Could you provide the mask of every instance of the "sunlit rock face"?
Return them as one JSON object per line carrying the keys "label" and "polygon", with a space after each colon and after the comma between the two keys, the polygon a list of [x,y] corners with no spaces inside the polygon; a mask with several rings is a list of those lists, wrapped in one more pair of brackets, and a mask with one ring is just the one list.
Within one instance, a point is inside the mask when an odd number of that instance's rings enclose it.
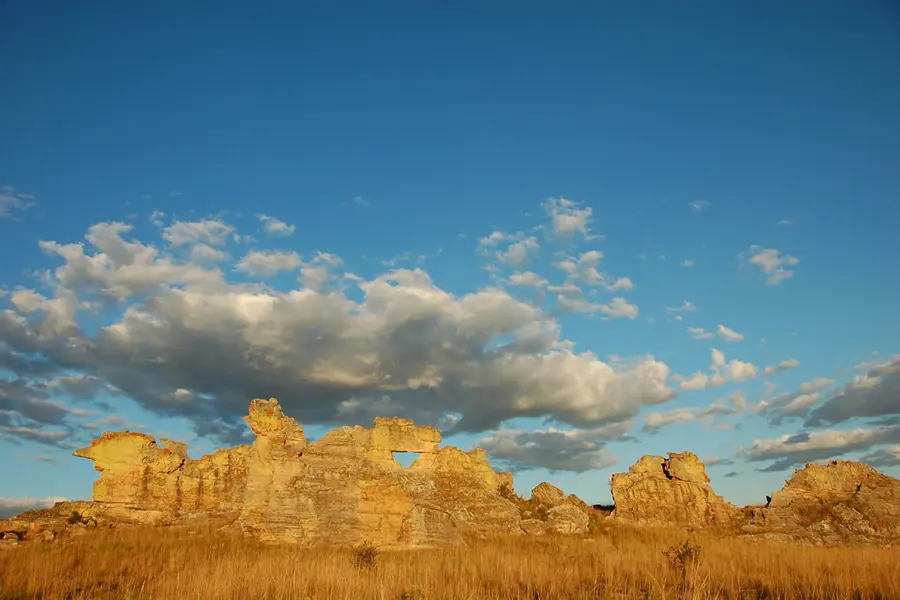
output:
{"label": "sunlit rock face", "polygon": [[[494,472],[483,450],[467,452],[451,447],[440,449],[441,432],[400,418],[376,418],[372,428],[344,427],[329,432],[319,440],[308,444],[302,426],[283,414],[277,400],[253,400],[246,421],[257,437],[252,445],[221,450],[194,461],[183,444],[138,433],[105,433],[88,447],[77,450],[74,455],[93,460],[101,476],[95,484],[93,500],[121,517],[140,522],[166,522],[201,515],[232,515],[234,526],[265,539],[342,545],[370,541],[382,546],[410,546],[433,547],[462,545],[464,534],[485,535],[521,532],[519,510],[499,493],[502,486],[511,484],[511,474]],[[416,452],[420,457],[406,469],[394,459],[394,452]]]}
{"label": "sunlit rock face", "polygon": [[705,467],[695,454],[688,452],[670,454],[668,458],[650,455],[645,455],[625,473],[615,474],[612,478],[611,487],[615,505],[612,517],[620,520],[644,523],[695,527],[731,525],[739,520],[740,509],[714,493],[708,483],[710,479],[705,472]]}

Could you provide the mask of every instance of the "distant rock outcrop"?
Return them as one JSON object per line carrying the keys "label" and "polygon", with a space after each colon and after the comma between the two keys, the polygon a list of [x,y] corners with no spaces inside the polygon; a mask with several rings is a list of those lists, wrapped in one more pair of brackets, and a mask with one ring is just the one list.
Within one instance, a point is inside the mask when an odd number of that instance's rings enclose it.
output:
{"label": "distant rock outcrop", "polygon": [[745,534],[762,536],[771,539],[787,539],[817,544],[860,543],[900,544],[900,481],[883,474],[866,464],[843,460],[833,460],[824,465],[810,464],[795,472],[782,489],[772,494],[768,507],[750,507],[746,509],[747,521],[743,528]]}
{"label": "distant rock outcrop", "polygon": [[737,520],[741,510],[713,492],[703,464],[693,452],[670,453],[669,458],[650,455],[645,455],[625,473],[615,474],[612,478],[611,489],[615,505],[612,518],[626,521],[696,527],[733,525]]}
{"label": "distant rock outcrop", "polygon": [[[521,532],[519,510],[499,493],[502,484],[511,485],[511,474],[494,472],[483,450],[467,452],[451,447],[440,449],[441,432],[400,418],[376,418],[372,428],[341,427],[310,444],[294,419],[284,416],[276,399],[252,401],[246,421],[257,437],[252,445],[222,450],[196,460],[187,456],[185,444],[161,439],[161,448],[152,436],[136,433],[107,433],[73,455],[93,460],[101,475],[94,487],[94,503],[103,505],[107,516],[144,523],[168,523],[196,516],[232,516],[234,526],[265,539],[344,545],[368,540],[381,546],[451,546],[463,544],[463,534],[485,535]],[[394,459],[394,452],[417,452],[420,456],[406,469]]]}

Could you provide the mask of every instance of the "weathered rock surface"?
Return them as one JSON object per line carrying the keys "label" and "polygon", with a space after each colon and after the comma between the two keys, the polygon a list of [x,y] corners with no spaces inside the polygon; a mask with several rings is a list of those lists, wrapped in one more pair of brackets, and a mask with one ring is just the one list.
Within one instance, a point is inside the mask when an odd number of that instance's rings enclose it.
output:
{"label": "weathered rock surface", "polygon": [[890,477],[863,463],[841,460],[834,460],[824,465],[810,464],[794,473],[782,489],[772,494],[768,507],[748,507],[743,531],[750,535],[779,535],[784,538],[816,544],[859,543],[894,544],[900,543],[900,480]]}
{"label": "weathered rock surface", "polygon": [[751,506],[739,509],[712,492],[704,466],[693,453],[672,453],[668,457],[645,455],[626,473],[613,475],[612,491],[615,502],[612,518],[639,523],[674,525],[689,527],[718,527],[758,539],[798,541],[816,544],[900,544],[900,481],[883,474],[865,464],[851,461],[835,460],[824,465],[810,464],[795,473],[782,490],[773,493],[767,506]]}
{"label": "weathered rock surface", "polygon": [[[340,545],[371,541],[381,546],[460,546],[466,533],[481,536],[521,532],[519,510],[499,493],[502,485],[511,485],[512,475],[493,471],[483,450],[467,452],[451,447],[440,449],[441,432],[398,418],[376,418],[372,428],[344,427],[329,432],[318,441],[309,443],[300,425],[283,414],[277,400],[253,400],[245,420],[257,437],[252,445],[222,450],[196,460],[189,458],[185,444],[160,439],[161,447],[152,436],[131,432],[107,433],[73,455],[92,459],[101,475],[94,487],[93,503],[104,507],[104,517],[148,523],[167,523],[204,515],[232,516],[234,526],[264,539]],[[419,458],[405,470],[394,458],[394,452],[417,452]]]}
{"label": "weathered rock surface", "polygon": [[548,513],[547,525],[549,529],[557,533],[569,535],[578,534],[584,534],[588,532],[589,522],[589,518],[585,511],[571,504],[564,503],[550,509]]}
{"label": "weathered rock surface", "polygon": [[731,525],[736,522],[741,510],[714,493],[708,483],[709,479],[705,472],[705,467],[692,452],[671,453],[668,458],[649,455],[643,457],[625,473],[615,474],[612,479],[612,494],[616,505],[611,518],[628,521],[696,527]]}

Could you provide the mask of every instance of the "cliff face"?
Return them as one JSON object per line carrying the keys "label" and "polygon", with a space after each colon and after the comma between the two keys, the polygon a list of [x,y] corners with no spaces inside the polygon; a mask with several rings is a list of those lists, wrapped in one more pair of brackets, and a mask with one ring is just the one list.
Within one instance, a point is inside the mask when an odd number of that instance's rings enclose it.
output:
{"label": "cliff face", "polygon": [[692,452],[671,453],[668,458],[650,455],[643,457],[625,473],[615,474],[612,479],[612,490],[615,506],[612,517],[616,519],[635,522],[696,527],[732,525],[740,512],[738,508],[714,493],[708,484],[709,478],[705,472],[705,467]]}
{"label": "cliff face", "polygon": [[[107,433],[73,455],[91,459],[102,474],[94,486],[94,502],[102,504],[107,514],[139,522],[167,522],[197,515],[233,515],[234,526],[265,539],[351,545],[367,539],[381,546],[452,546],[462,544],[462,534],[482,535],[520,532],[518,508],[500,495],[501,484],[511,482],[511,474],[494,472],[482,450],[467,452],[451,447],[440,449],[441,432],[398,418],[376,418],[372,428],[344,427],[331,431],[316,442],[308,443],[300,425],[283,414],[277,400],[253,400],[246,421],[257,437],[253,444],[219,451],[196,460],[187,457],[185,445],[163,439],[161,448],[151,436],[137,433]],[[407,469],[394,460],[394,452],[417,452],[420,457]]]}

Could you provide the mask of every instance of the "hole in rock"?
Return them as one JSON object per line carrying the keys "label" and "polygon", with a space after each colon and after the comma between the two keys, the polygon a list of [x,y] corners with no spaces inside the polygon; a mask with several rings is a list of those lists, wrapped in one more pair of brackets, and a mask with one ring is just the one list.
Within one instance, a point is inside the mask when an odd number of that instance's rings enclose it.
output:
{"label": "hole in rock", "polygon": [[419,458],[420,453],[416,452],[410,452],[394,451],[392,453],[395,460],[399,463],[405,468],[409,468],[415,460]]}

